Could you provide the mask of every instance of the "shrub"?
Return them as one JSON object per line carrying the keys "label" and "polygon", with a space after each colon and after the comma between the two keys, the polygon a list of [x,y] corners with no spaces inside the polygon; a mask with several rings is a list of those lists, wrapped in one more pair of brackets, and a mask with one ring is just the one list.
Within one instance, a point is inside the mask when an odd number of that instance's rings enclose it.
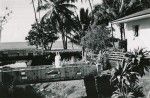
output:
{"label": "shrub", "polygon": [[[105,87],[101,86],[102,90],[100,91],[104,91],[104,92],[100,92],[104,95],[105,95],[105,91],[107,92],[108,91],[104,89],[110,88],[114,88],[109,91],[111,91],[110,94],[112,93],[112,98],[133,98],[142,97],[144,96],[142,87],[140,86],[139,85],[139,75],[141,78],[144,74],[145,76],[145,71],[149,71],[149,65],[150,63],[148,59],[146,59],[146,57],[149,53],[149,51],[144,51],[144,49],[138,49],[133,52],[127,53],[127,55],[125,55],[129,58],[125,61],[125,59],[122,63],[118,63],[116,66],[116,67],[110,69],[106,72],[107,71],[102,72],[101,76],[99,77],[101,78],[105,76],[107,76],[107,78],[103,78],[103,79],[107,79],[108,82],[109,80],[110,85],[109,86],[107,82],[100,83],[101,84],[108,85]],[[99,84],[99,82],[97,83]]]}

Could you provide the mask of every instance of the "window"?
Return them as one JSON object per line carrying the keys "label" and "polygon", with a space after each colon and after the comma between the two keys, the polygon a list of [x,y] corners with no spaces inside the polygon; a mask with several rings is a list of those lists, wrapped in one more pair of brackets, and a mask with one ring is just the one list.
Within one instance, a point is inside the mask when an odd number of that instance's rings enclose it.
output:
{"label": "window", "polygon": [[139,36],[139,25],[135,25],[133,29],[134,31],[134,36],[137,37]]}

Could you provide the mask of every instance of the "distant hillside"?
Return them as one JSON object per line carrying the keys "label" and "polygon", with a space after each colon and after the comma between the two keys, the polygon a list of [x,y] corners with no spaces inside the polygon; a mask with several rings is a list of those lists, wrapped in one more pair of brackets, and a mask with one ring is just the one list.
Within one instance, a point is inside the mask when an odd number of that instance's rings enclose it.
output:
{"label": "distant hillside", "polygon": [[[16,49],[18,50],[19,49],[36,49],[36,47],[34,46],[29,45],[27,42],[2,42],[4,43],[0,43],[0,50],[8,50],[13,49],[11,50]],[[53,44],[52,49],[52,50],[59,49],[63,49],[63,46],[61,41],[57,41]],[[70,43],[68,43],[68,49],[81,49],[81,46],[78,46],[74,44]]]}

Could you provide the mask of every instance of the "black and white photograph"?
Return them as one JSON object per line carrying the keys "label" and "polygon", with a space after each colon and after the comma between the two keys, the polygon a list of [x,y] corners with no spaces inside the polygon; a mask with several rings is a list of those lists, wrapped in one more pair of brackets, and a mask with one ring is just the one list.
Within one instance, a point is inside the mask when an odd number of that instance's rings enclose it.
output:
{"label": "black and white photograph", "polygon": [[0,0],[0,98],[150,98],[150,0]]}

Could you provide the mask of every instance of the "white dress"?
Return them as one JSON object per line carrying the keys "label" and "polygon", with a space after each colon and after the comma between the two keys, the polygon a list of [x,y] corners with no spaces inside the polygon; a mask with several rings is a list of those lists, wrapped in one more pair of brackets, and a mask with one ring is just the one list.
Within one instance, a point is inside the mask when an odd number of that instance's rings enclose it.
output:
{"label": "white dress", "polygon": [[55,57],[55,66],[56,68],[60,68],[61,66],[61,57],[58,53]]}

